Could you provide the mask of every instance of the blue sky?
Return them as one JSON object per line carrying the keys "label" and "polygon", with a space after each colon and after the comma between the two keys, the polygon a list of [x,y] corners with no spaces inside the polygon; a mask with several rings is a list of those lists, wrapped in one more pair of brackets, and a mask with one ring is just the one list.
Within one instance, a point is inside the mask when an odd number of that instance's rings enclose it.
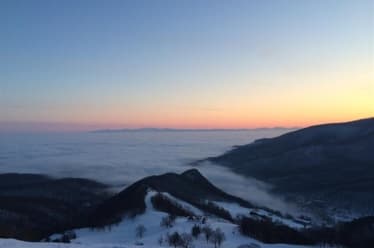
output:
{"label": "blue sky", "polygon": [[[288,126],[305,125],[317,122],[359,118],[374,114],[374,105],[369,99],[373,96],[374,53],[373,48],[374,13],[373,1],[295,1],[73,1],[4,1],[0,1],[0,52],[0,123],[25,123],[26,130],[29,123],[53,123],[84,126],[117,127],[169,126],[174,127],[246,127],[283,125]],[[322,103],[328,106],[321,111]],[[309,96],[313,93],[320,98]]]}

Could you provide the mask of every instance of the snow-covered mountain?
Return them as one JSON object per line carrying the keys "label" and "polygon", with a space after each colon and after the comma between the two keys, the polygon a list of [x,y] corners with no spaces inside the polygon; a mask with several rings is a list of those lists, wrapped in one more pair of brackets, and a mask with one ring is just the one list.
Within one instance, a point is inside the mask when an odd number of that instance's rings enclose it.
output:
{"label": "snow-covered mountain", "polygon": [[[313,208],[320,212],[324,211],[331,216],[330,208],[346,214],[350,211],[362,216],[374,214],[374,155],[373,151],[374,143],[374,117],[350,122],[318,125],[287,133],[278,137],[266,139],[261,139],[247,145],[239,146],[222,155],[207,160],[229,168],[242,175],[249,176],[273,185],[273,192],[291,198],[304,206]],[[353,214],[350,218],[358,216]]]}
{"label": "snow-covered mountain", "polygon": [[[86,228],[74,230],[77,237],[71,240],[72,244],[125,244],[130,245],[125,247],[131,247],[131,245],[141,244],[145,247],[163,247],[168,246],[167,241],[167,235],[176,232],[182,234],[190,234],[193,227],[196,226],[205,227],[209,226],[212,230],[221,229],[225,236],[225,240],[222,244],[222,247],[238,247],[241,245],[252,245],[250,247],[307,247],[305,246],[297,246],[293,245],[265,244],[254,239],[240,234],[237,224],[231,222],[207,213],[196,207],[184,201],[178,199],[167,193],[161,193],[164,197],[177,206],[181,207],[194,214],[194,218],[183,216],[177,216],[170,228],[160,225],[161,221],[169,216],[167,212],[160,211],[154,207],[154,198],[160,194],[159,192],[149,190],[146,194],[144,203],[146,207],[144,212],[134,217],[125,217],[118,223],[109,228],[99,229]],[[232,215],[239,214],[250,216],[249,209],[240,206],[234,203],[221,203]],[[202,234],[192,240],[192,244],[196,247],[214,247],[214,244],[206,241],[205,236]],[[136,227],[144,224],[145,230],[143,237],[137,237]],[[54,235],[50,238],[58,238],[58,235]]]}
{"label": "snow-covered mountain", "polygon": [[[170,173],[145,178],[131,185],[122,191],[102,201],[89,215],[90,222],[86,222],[89,227],[69,230],[51,235],[42,242],[38,243],[29,243],[12,239],[0,239],[0,247],[46,247],[76,248],[95,247],[99,248],[126,247],[163,247],[168,245],[170,235],[177,233],[181,236],[190,240],[186,247],[211,247],[218,246],[211,239],[207,239],[202,230],[207,229],[213,232],[220,230],[223,236],[222,244],[226,247],[238,247],[242,245],[251,245],[247,247],[295,247],[291,245],[268,245],[240,233],[237,218],[242,215],[257,220],[270,219],[295,228],[303,228],[303,224],[294,219],[286,218],[276,212],[264,208],[262,209],[238,197],[227,194],[212,184],[196,169],[192,169],[180,174]],[[22,191],[19,184],[17,194],[24,195],[32,195],[32,189],[39,193],[41,186],[56,185],[58,192],[62,190],[60,184],[48,178],[37,176],[27,175],[21,178],[28,187]],[[144,226],[144,233],[140,236],[136,234],[138,226]],[[192,237],[191,232],[194,227],[199,229],[201,233]],[[69,244],[58,244],[50,243],[51,241],[66,242],[72,242]],[[12,179],[2,186],[11,186]],[[81,182],[85,187],[92,182]],[[6,175],[20,178],[22,175]],[[165,220],[169,220],[169,224],[165,224]],[[12,193],[13,188],[8,192]],[[77,179],[73,180],[77,184]]]}
{"label": "snow-covered mountain", "polygon": [[[226,209],[229,205],[240,207],[243,212],[252,213],[253,216],[277,216],[281,222],[290,223],[289,220],[282,216],[279,212],[257,206],[241,198],[228,194],[215,186],[211,183],[196,169],[190,169],[180,174],[172,173],[168,173],[156,176],[147,177],[131,185],[114,196],[108,199],[98,206],[92,215],[92,225],[93,227],[116,223],[121,220],[123,216],[133,216],[141,214],[146,210],[145,197],[149,190],[165,193],[169,196],[158,201],[158,209],[168,213],[181,216],[187,216],[196,215],[196,213],[181,209],[173,203],[175,199],[187,203],[200,211],[208,214],[215,215],[223,219],[233,222],[237,214]],[[295,220],[293,225],[297,225],[298,221]],[[303,222],[303,225],[308,223]]]}
{"label": "snow-covered mountain", "polygon": [[[170,173],[147,177],[129,186],[120,192],[106,198],[96,205],[85,215],[83,220],[77,221],[78,225],[66,228],[45,238],[41,243],[27,243],[11,239],[0,239],[0,247],[8,247],[83,248],[88,247],[105,248],[144,247],[148,248],[157,247],[200,247],[204,248],[213,247],[255,248],[262,247],[305,247],[322,242],[332,243],[337,242],[354,242],[358,243],[362,240],[365,245],[371,242],[372,227],[374,222],[373,218],[358,221],[336,229],[315,226],[312,220],[304,216],[285,216],[276,211],[258,206],[240,198],[226,193],[212,184],[196,169],[191,169],[180,174]],[[343,240],[330,237],[340,237],[349,230]],[[68,244],[61,244],[57,245],[50,242],[71,242]]]}

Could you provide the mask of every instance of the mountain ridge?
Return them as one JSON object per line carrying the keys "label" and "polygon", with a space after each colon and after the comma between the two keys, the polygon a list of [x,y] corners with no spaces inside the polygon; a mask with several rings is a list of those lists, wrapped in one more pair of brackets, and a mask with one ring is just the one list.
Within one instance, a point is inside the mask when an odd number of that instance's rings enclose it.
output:
{"label": "mountain ridge", "polygon": [[101,129],[89,131],[91,133],[111,133],[132,132],[212,132],[239,131],[249,131],[270,130],[272,129],[277,130],[290,130],[297,129],[297,127],[272,127],[266,128],[268,127],[264,127],[262,128],[195,128],[197,129],[191,128],[193,129],[185,128],[133,128],[111,129]]}
{"label": "mountain ridge", "polygon": [[[274,191],[282,194],[303,195],[307,198],[315,199],[320,198],[329,203],[335,201],[335,205],[342,203],[347,203],[347,199],[352,199],[361,203],[365,206],[369,204],[374,207],[374,200],[372,189],[374,185],[374,154],[371,149],[374,145],[374,118],[367,118],[348,122],[317,125],[287,133],[274,138],[261,139],[246,145],[239,146],[219,156],[207,158],[206,160],[228,168],[242,175],[253,177],[274,185]],[[367,198],[360,196],[358,194],[367,196]]]}
{"label": "mountain ridge", "polygon": [[114,196],[102,203],[93,214],[94,215],[92,226],[110,224],[121,220],[124,215],[128,215],[132,216],[140,214],[144,212],[145,208],[144,198],[148,191],[149,190],[154,190],[158,192],[168,193],[173,196],[193,205],[200,205],[202,201],[207,200],[235,202],[235,203],[249,207],[253,206],[252,204],[238,197],[228,194],[215,186],[211,183],[196,169],[190,169],[180,174],[174,173],[167,173],[159,175],[146,177],[136,182]]}

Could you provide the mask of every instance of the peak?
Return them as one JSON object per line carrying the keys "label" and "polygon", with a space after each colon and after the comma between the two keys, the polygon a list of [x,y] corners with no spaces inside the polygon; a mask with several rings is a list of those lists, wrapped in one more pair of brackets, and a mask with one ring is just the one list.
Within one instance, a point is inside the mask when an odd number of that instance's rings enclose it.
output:
{"label": "peak", "polygon": [[190,169],[185,171],[180,175],[184,176],[191,177],[203,177],[201,173],[196,169]]}
{"label": "peak", "polygon": [[194,182],[198,183],[196,182],[207,184],[212,184],[198,171],[200,170],[194,169],[189,169],[182,173],[181,176],[190,181]]}

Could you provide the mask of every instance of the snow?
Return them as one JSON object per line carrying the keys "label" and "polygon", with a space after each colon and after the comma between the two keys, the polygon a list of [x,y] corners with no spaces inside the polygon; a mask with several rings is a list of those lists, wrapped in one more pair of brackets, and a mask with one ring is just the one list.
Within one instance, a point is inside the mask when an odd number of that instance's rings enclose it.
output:
{"label": "snow", "polygon": [[228,211],[229,211],[232,217],[236,217],[238,215],[243,215],[247,216],[252,209],[247,208],[243,207],[238,204],[234,203],[222,202],[214,201],[213,203],[218,206],[223,208]]}
{"label": "snow", "polygon": [[[145,197],[146,209],[145,213],[132,219],[123,219],[118,225],[114,226],[109,230],[101,231],[91,230],[86,228],[75,230],[77,238],[71,242],[75,243],[84,244],[111,243],[122,243],[132,245],[139,241],[145,245],[142,247],[158,247],[158,240],[161,236],[165,237],[169,233],[177,231],[182,234],[183,232],[190,233],[192,228],[195,224],[199,224],[199,221],[192,221],[182,217],[177,218],[174,226],[171,228],[160,227],[160,222],[163,217],[167,216],[167,213],[156,211],[151,202],[151,197],[158,193],[150,190]],[[295,247],[299,248],[304,246],[297,246],[282,244],[273,245],[267,244],[266,245],[254,239],[243,236],[238,232],[237,225],[233,224],[221,219],[215,218],[208,218],[206,224],[213,228],[219,228],[226,234],[226,240],[223,244],[223,247],[236,247],[243,244],[249,244],[254,243],[264,247],[288,248]],[[172,196],[166,193],[161,193],[182,205],[187,207],[196,213],[203,214],[200,210],[191,205]],[[141,224],[146,227],[146,231],[144,237],[138,240],[135,235],[135,227]],[[201,235],[199,239],[194,241],[195,247],[208,248],[213,248],[212,244],[207,244]],[[225,206],[232,210],[236,210],[238,213],[244,210],[239,206],[229,205],[225,203]],[[245,209],[247,214],[249,209]]]}
{"label": "snow", "polygon": [[[108,243],[104,244],[77,244],[55,243],[33,242],[26,242],[13,239],[0,239],[0,248],[139,248],[139,246],[124,244],[119,244],[111,243],[113,244]],[[159,246],[145,246],[147,247],[142,246],[145,248],[159,248]]]}
{"label": "snow", "polygon": [[[148,248],[152,248],[169,247],[166,245],[162,246],[156,245],[147,245],[141,246],[126,244],[115,243],[87,244],[78,244],[70,243],[72,244],[60,243],[54,243],[32,242],[26,242],[13,239],[0,239],[0,248],[137,248],[141,247]],[[247,242],[242,244],[260,244],[260,248],[304,248],[302,247],[308,248],[312,248],[305,246],[287,245],[283,244],[264,245],[258,242]],[[212,244],[207,245],[204,241],[199,241],[198,245],[195,242],[195,247],[202,248],[213,248]],[[238,246],[230,246],[233,244],[231,241],[229,246],[227,241],[223,243],[222,247],[230,247],[234,248]]]}
{"label": "snow", "polygon": [[124,218],[119,224],[103,231],[99,230],[93,230],[86,228],[75,230],[77,238],[71,242],[78,243],[85,243],[92,244],[100,242],[104,243],[109,242],[113,242],[113,240],[120,243],[127,243],[136,241],[135,232],[135,228],[141,224],[146,226],[146,231],[145,235],[146,237],[141,241],[145,244],[151,244],[158,240],[161,228],[160,225],[160,220],[168,214],[154,210],[150,198],[157,193],[152,191],[153,192],[148,192],[146,198],[145,196],[146,209],[145,213],[136,217],[132,219],[128,218]]}
{"label": "snow", "polygon": [[[167,213],[157,211],[152,206],[151,197],[158,193],[154,191],[149,191],[145,197],[146,209],[145,213],[132,219],[124,218],[119,224],[103,230],[94,230],[87,228],[78,229],[74,230],[77,236],[70,244],[58,243],[33,243],[20,241],[12,239],[0,239],[0,248],[129,248],[142,247],[146,248],[169,247],[167,244],[159,245],[157,240],[162,236],[164,237],[169,233],[177,231],[181,233],[185,232],[190,233],[192,227],[196,224],[203,226],[198,220],[189,220],[183,217],[178,217],[173,227],[169,228],[161,227],[160,222],[163,217],[167,216]],[[214,229],[219,228],[225,233],[226,238],[221,247],[230,247],[235,248],[244,244],[256,244],[263,248],[294,248],[311,247],[309,246],[302,246],[283,244],[264,244],[254,239],[240,235],[237,225],[218,218],[207,218],[206,224]],[[248,213],[248,209],[235,204],[225,203],[219,202],[220,206],[224,207],[229,210],[232,214]],[[205,241],[204,237],[201,234],[198,239],[194,240],[194,246],[201,248],[213,248],[214,245]],[[141,224],[147,228],[143,238],[137,238],[135,234],[135,228]],[[169,195],[170,194],[162,193],[183,206],[189,207],[193,211],[201,211],[187,203]],[[136,245],[136,243],[142,243],[142,246]]]}
{"label": "snow", "polygon": [[234,203],[222,202],[214,201],[214,204],[221,207],[230,212],[231,216],[235,217],[239,215],[248,217],[252,218],[254,217],[249,214],[253,212],[262,216],[265,216],[269,218],[274,222],[279,222],[290,227],[295,228],[302,228],[305,226],[300,223],[294,221],[294,220],[279,216],[267,211],[263,209],[246,208],[241,206],[238,204]]}
{"label": "snow", "polygon": [[195,215],[199,215],[200,216],[204,215],[204,214],[201,210],[190,204],[186,202],[179,200],[181,199],[176,198],[168,193],[164,192],[162,192],[163,195],[176,202],[186,209],[193,212]]}

